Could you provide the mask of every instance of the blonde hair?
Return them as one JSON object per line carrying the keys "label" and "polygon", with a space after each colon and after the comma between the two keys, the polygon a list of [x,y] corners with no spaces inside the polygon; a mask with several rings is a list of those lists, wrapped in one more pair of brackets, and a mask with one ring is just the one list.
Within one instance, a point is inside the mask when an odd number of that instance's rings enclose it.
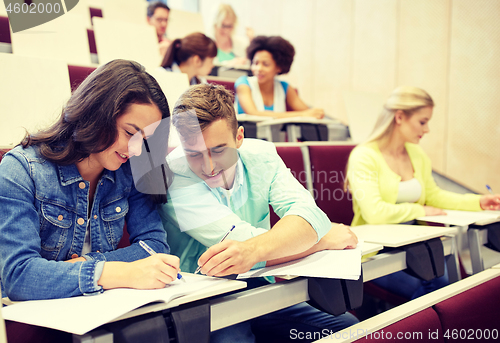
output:
{"label": "blonde hair", "polygon": [[434,102],[430,95],[422,89],[411,86],[400,86],[394,90],[386,101],[373,130],[366,142],[367,143],[377,140],[391,133],[394,127],[395,119],[395,113],[399,110],[403,111],[404,114],[409,117],[416,111],[424,107],[434,107]]}
{"label": "blonde hair", "polygon": [[237,18],[236,14],[233,9],[229,4],[221,4],[219,7],[215,20],[215,27],[220,27],[225,18],[230,18],[234,19],[234,25],[236,26],[237,22]]}

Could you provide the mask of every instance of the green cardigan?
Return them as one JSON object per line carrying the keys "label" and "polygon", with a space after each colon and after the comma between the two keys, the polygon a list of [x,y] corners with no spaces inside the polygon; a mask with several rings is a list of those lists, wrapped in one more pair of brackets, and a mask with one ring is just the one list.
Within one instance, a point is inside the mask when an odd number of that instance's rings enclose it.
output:
{"label": "green cardigan", "polygon": [[367,224],[392,224],[406,222],[425,215],[423,204],[444,209],[480,211],[480,195],[472,194],[459,194],[443,190],[436,185],[432,175],[431,161],[419,145],[406,142],[405,146],[414,169],[414,176],[422,186],[422,193],[419,200],[415,203],[404,203],[396,204],[401,177],[391,170],[379,149],[377,141],[357,146],[352,152],[349,158],[347,174],[350,190],[352,194],[354,215],[352,226]]}

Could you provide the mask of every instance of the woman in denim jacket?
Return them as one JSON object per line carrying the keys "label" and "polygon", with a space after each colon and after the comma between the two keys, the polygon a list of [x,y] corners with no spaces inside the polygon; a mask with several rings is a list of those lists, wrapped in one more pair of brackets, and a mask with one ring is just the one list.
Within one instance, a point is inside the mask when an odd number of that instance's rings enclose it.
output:
{"label": "woman in denim jacket", "polygon": [[[121,287],[144,289],[161,288],[175,279],[179,270],[179,258],[170,255],[165,233],[154,203],[165,202],[166,197],[144,194],[151,193],[144,185],[157,186],[143,181],[152,175],[147,173],[139,180],[132,174],[130,157],[149,162],[150,151],[142,148],[142,143],[147,147],[163,147],[159,160],[165,160],[169,132],[159,134],[159,126],[164,126],[162,119],[169,117],[169,108],[165,97],[156,81],[138,63],[122,60],[115,60],[95,70],[72,95],[57,122],[47,129],[33,134],[28,134],[19,145],[4,156],[0,166],[0,260],[2,293],[12,300],[33,300],[97,294],[106,289]],[[125,222],[130,236],[131,245],[117,250]],[[163,190],[168,183],[169,171],[160,165]],[[151,256],[137,243],[142,240],[159,254]]]}

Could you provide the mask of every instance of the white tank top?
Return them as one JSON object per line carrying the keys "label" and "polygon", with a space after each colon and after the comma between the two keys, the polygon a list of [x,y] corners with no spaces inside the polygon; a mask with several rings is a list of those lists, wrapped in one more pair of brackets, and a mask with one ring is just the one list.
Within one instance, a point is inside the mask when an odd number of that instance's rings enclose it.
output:
{"label": "white tank top", "polygon": [[422,193],[422,187],[419,181],[415,178],[405,181],[401,181],[399,185],[398,195],[397,198],[396,203],[414,203],[418,201]]}

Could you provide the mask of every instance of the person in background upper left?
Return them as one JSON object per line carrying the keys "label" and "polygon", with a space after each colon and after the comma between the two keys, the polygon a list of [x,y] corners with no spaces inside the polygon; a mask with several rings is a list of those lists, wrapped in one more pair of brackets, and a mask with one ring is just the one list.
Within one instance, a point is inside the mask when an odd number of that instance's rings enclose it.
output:
{"label": "person in background upper left", "polygon": [[170,10],[170,9],[165,3],[158,1],[149,3],[147,10],[147,20],[148,24],[155,27],[158,39],[160,51],[161,56],[164,56],[171,42],[167,37],[166,32]]}

